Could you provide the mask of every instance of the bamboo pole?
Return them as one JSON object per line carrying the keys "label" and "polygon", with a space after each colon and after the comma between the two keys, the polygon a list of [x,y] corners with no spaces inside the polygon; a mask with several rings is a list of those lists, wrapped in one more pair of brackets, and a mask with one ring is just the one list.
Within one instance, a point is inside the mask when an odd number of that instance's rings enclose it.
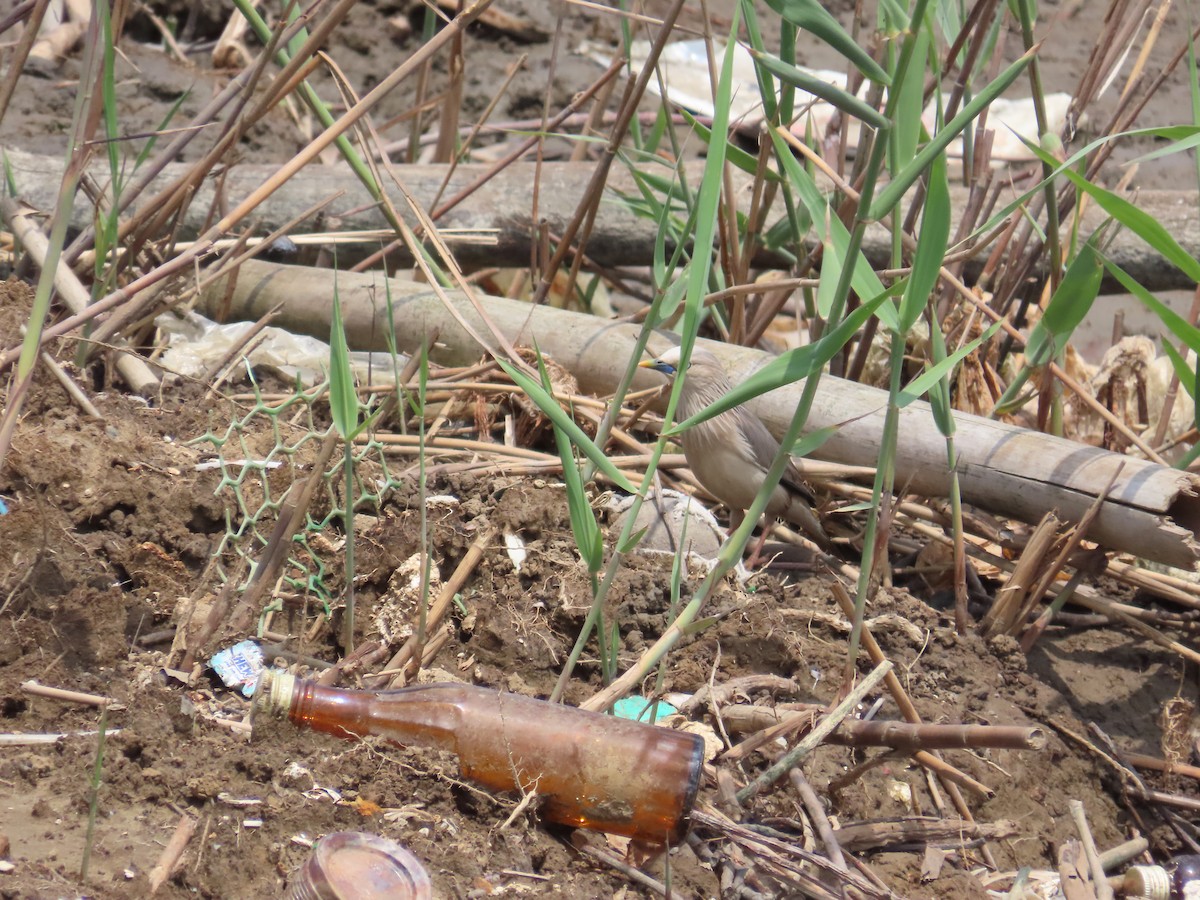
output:
{"label": "bamboo pole", "polygon": [[[1200,526],[1200,478],[1188,473],[999,422],[957,412],[958,473],[964,502],[1034,524],[1050,509],[1064,520],[1077,523],[1123,465],[1088,534],[1090,539],[1116,550],[1190,570],[1200,554],[1194,531]],[[582,391],[603,395],[612,392],[633,350],[637,326],[489,296],[486,307],[493,322],[512,342],[537,345],[575,375]],[[243,264],[234,286],[218,278],[201,293],[200,309],[211,314],[228,298],[230,318],[254,321],[283,299],[287,301],[275,324],[292,331],[327,338],[334,271],[271,264],[255,260]],[[827,376],[822,381],[806,429],[834,428],[818,452],[821,458],[849,465],[872,466],[878,454],[888,395],[878,389]],[[460,317],[480,333],[487,333],[482,319],[462,294],[446,291],[454,313],[426,286],[392,278],[390,290],[396,317],[395,332],[401,351],[413,350],[428,331],[440,329],[440,339],[431,356],[442,365],[464,365],[478,361],[484,352],[458,322]],[[946,496],[951,476],[945,465],[945,446],[927,404],[914,402],[901,411],[895,481],[924,496]],[[380,273],[339,273],[337,278],[348,341],[354,348],[384,350],[387,330],[379,324],[385,294]],[[795,383],[756,400],[752,407],[777,435],[785,431],[803,386]],[[725,363],[736,383],[771,358],[761,351],[701,341]],[[654,387],[660,382],[641,372],[635,387]],[[667,338],[650,344],[652,352],[665,348]]]}

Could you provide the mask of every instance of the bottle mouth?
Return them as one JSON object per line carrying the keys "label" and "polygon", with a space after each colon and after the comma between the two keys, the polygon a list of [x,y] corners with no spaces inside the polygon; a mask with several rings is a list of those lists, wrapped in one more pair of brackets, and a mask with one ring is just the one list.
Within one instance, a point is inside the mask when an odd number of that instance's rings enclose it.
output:
{"label": "bottle mouth", "polygon": [[251,718],[260,713],[278,716],[286,715],[289,711],[297,680],[295,675],[276,669],[264,669],[256,682],[251,710]]}

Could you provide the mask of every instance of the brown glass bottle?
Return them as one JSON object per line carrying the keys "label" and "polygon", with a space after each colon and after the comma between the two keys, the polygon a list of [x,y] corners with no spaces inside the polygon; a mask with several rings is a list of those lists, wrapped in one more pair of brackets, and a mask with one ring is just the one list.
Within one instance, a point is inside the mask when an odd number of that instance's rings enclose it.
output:
{"label": "brown glass bottle", "polygon": [[648,842],[677,841],[682,835],[698,788],[703,760],[703,743],[699,736],[472,685],[444,683],[387,691],[361,691],[324,687],[274,669],[263,672],[255,691],[255,708],[286,716],[296,724],[347,738],[375,735],[403,745],[431,747],[456,753],[463,776],[494,791],[537,791],[543,816],[550,821],[629,836]]}

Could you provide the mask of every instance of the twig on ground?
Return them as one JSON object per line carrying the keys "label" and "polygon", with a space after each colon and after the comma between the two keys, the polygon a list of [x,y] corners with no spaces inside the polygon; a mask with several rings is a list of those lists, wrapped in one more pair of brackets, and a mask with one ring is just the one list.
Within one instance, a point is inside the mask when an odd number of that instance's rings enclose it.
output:
{"label": "twig on ground", "polygon": [[616,857],[616,856],[588,843],[584,843],[576,848],[584,855],[601,862],[619,872],[631,881],[664,897],[669,896],[666,886],[661,882]]}
{"label": "twig on ground", "polygon": [[[915,724],[887,721],[864,721],[847,718],[839,729],[827,738],[826,743],[848,746],[884,746],[907,751],[918,750],[974,748],[994,748],[1020,750],[1043,750],[1046,745],[1045,733],[1041,728],[997,725]],[[781,725],[799,726],[812,719],[822,708],[809,704],[787,704],[775,707],[739,704],[722,708],[721,714],[731,731],[744,734]]]}
{"label": "twig on ground", "polygon": [[[77,737],[93,737],[99,734],[97,730],[55,733],[0,734],[0,746],[29,746],[49,744],[55,744],[62,740]],[[123,729],[106,729],[106,735],[112,736],[120,733]]]}
{"label": "twig on ground", "polygon": [[[1026,600],[1015,628],[1019,629],[1071,557],[1075,553],[1112,489],[1124,466],[1120,464],[1115,469],[1108,483],[1098,494],[1095,500],[1077,524],[1064,539],[1058,553],[1032,590]],[[1037,640],[1072,594],[1089,568],[1096,570],[1097,574],[1104,570],[1104,554],[1090,553],[1082,559],[1084,563],[1091,562],[1089,566],[1076,559],[1074,563],[1076,571],[1068,585],[1054,599],[1033,624],[1029,625],[1020,639],[1022,651],[1028,654]]]}
{"label": "twig on ground", "polygon": [[[982,796],[991,797],[994,792],[947,763],[934,753],[920,751],[913,756],[921,765],[935,770],[959,814],[963,819],[974,822],[974,817],[957,787],[975,785],[983,789]],[[905,720],[913,724],[919,724],[921,719],[898,677],[893,673],[884,681]],[[868,625],[864,621],[862,631],[862,645],[873,662],[886,659]],[[832,583],[833,593],[847,618],[854,621],[854,601],[839,580]],[[995,866],[990,851],[985,844],[981,851],[989,864]],[[951,770],[956,774],[951,776]]]}
{"label": "twig on ground", "polygon": [[1185,776],[1193,779],[1200,780],[1200,767],[1176,762],[1172,762],[1156,757],[1134,753],[1125,753],[1122,760],[1132,766],[1154,770],[1168,774]]}
{"label": "twig on ground", "polygon": [[760,790],[776,781],[794,767],[822,742],[826,736],[834,731],[853,710],[893,668],[891,661],[883,660],[849,692],[847,696],[823,718],[797,745],[763,773],[739,792],[738,799],[743,802],[755,796]]}
{"label": "twig on ground", "polygon": [[835,868],[843,872],[847,871],[846,865],[838,838],[827,817],[821,801],[801,770],[797,767],[789,771],[789,779],[799,795],[825,847],[826,852]]}
{"label": "twig on ground", "polygon": [[23,682],[20,686],[22,691],[29,694],[67,702],[98,707],[123,708],[115,699],[99,695],[68,690],[43,685],[34,680]]}
{"label": "twig on ground", "polygon": [[[842,900],[847,887],[852,888],[868,898],[883,898],[896,896],[854,872],[839,872],[827,858],[803,849],[788,835],[764,827],[752,828],[734,822],[713,808],[703,805],[692,813],[692,819],[695,825],[715,831],[752,857],[755,862],[770,872],[773,877],[783,879],[794,894],[825,900]],[[823,880],[821,872],[839,880],[837,889],[832,891]]]}
{"label": "twig on ground", "polygon": [[887,819],[843,824],[834,830],[834,835],[846,853],[858,853],[901,845],[914,846],[957,843],[961,846],[985,840],[1003,840],[1022,833],[1020,825],[1016,821],[1003,820],[991,823],[980,823],[959,819],[924,816]]}
{"label": "twig on ground", "polygon": [[1099,854],[1101,865],[1106,872],[1124,865],[1148,850],[1150,841],[1143,837],[1139,837],[1124,842]]}
{"label": "twig on ground", "polygon": [[[17,239],[40,269],[44,266],[49,252],[49,243],[38,227],[30,221],[31,210],[24,208],[16,201],[4,196],[0,201],[0,211]],[[159,382],[158,377],[140,357],[131,352],[122,352],[117,357],[116,368],[134,393],[146,396],[156,392]],[[60,258],[53,274],[55,288],[65,304],[76,314],[83,313],[91,303],[91,295],[63,259]],[[117,344],[125,350],[123,341]]]}
{"label": "twig on ground", "polygon": [[1068,803],[1069,810],[1078,832],[1092,877],[1093,884],[1098,900],[1112,900],[1113,892],[1107,881],[1091,831],[1086,818],[1086,814],[1082,802],[1072,798]]}
{"label": "twig on ground", "polygon": [[767,691],[773,694],[784,694],[798,697],[802,692],[799,686],[794,680],[775,675],[765,674],[754,674],[732,678],[710,689],[707,684],[703,685],[684,703],[677,707],[681,714],[690,717],[704,706],[711,704],[720,707],[726,704],[733,697],[739,693],[748,693],[760,691]]}
{"label": "twig on ground", "polygon": [[[70,398],[80,409],[84,414],[97,420],[104,421],[104,417],[75,381],[57,361],[46,351],[41,350],[39,357],[41,361],[58,381]],[[20,330],[23,336],[27,329],[23,324]]]}
{"label": "twig on ground", "polygon": [[162,852],[156,864],[149,874],[150,894],[155,894],[170,877],[180,864],[180,860],[197,827],[197,820],[186,814],[181,817],[169,842]]}

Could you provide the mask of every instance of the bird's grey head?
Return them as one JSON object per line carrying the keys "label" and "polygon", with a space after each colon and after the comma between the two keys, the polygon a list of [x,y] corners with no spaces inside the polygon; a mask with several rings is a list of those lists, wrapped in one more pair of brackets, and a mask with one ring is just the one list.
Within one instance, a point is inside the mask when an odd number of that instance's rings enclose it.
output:
{"label": "bird's grey head", "polygon": [[[688,370],[694,374],[703,369],[706,378],[725,378],[724,369],[719,359],[710,351],[700,346],[694,346],[689,359]],[[669,377],[675,376],[680,368],[681,349],[676,346],[668,349],[654,359],[639,363],[640,367],[653,369]]]}
{"label": "bird's grey head", "polygon": [[639,367],[652,369],[670,377],[674,376],[679,369],[680,361],[680,347],[672,347],[654,359],[639,362]]}

